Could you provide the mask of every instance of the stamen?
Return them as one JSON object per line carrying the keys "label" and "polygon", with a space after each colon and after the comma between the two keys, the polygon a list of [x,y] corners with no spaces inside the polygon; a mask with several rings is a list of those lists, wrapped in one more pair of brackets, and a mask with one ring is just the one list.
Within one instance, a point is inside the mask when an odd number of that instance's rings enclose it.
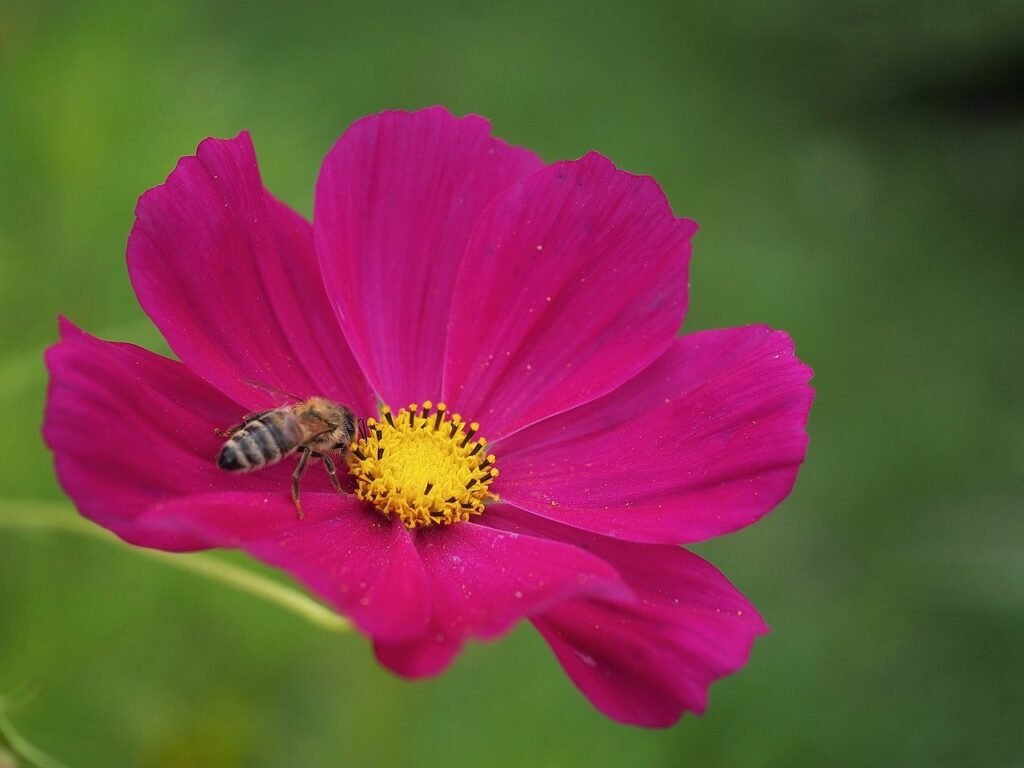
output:
{"label": "stamen", "polygon": [[[396,515],[407,528],[451,524],[465,521],[484,512],[486,502],[496,499],[489,486],[497,475],[493,454],[485,455],[483,439],[473,440],[481,425],[475,422],[467,424],[457,413],[449,416],[445,403],[437,403],[436,410],[429,399],[420,405],[413,403],[394,414],[387,406],[380,407],[381,421],[367,419],[368,433],[353,443],[349,458],[350,471],[355,479],[357,497],[370,503],[384,516]],[[440,429],[445,422],[449,424],[449,430]]]}

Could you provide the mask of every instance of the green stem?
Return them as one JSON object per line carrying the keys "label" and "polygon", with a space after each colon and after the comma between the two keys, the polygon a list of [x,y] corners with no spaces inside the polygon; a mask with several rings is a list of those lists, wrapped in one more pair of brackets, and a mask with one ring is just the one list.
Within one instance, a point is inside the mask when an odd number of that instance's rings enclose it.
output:
{"label": "green stem", "polygon": [[181,554],[140,547],[124,547],[122,542],[104,529],[81,518],[63,504],[32,501],[0,500],[0,528],[55,531],[91,537],[121,546],[123,550],[154,559],[176,568],[203,576],[256,596],[287,609],[318,626],[333,631],[346,631],[352,629],[349,621],[294,589],[251,571],[209,555],[193,553]]}
{"label": "green stem", "polygon": [[37,768],[65,768],[64,764],[43,752],[30,743],[18,732],[0,708],[0,741],[8,746],[13,754]]}

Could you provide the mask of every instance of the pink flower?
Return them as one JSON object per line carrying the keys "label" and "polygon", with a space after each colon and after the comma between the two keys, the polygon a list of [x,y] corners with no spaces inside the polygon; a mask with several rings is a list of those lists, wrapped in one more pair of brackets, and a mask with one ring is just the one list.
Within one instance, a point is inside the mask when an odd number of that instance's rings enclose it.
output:
{"label": "pink flower", "polygon": [[[620,171],[599,154],[547,165],[530,152],[491,138],[487,121],[434,109],[373,115],[354,124],[328,154],[318,178],[313,226],[264,190],[249,136],[205,141],[161,185],[141,196],[127,251],[129,275],[140,302],[182,362],[128,344],[100,341],[62,320],[60,341],[46,353],[51,377],[44,431],[62,485],[82,514],[136,545],[179,551],[233,546],[288,572],[370,635],[380,662],[408,678],[442,672],[469,638],[494,639],[525,617],[538,628],[575,684],[607,717],[648,726],[669,726],[686,710],[704,711],[709,683],[741,667],[765,626],[749,602],[711,565],[679,546],[744,528],[788,495],[805,454],[810,370],[796,358],[788,335],[761,326],[676,335],[684,316],[692,221],[675,218],[655,181]],[[287,404],[279,391],[331,399],[379,421],[380,443],[352,453],[347,495],[334,491],[323,469],[312,465],[303,479],[304,520],[298,519],[289,493],[294,457],[250,474],[230,474],[215,465],[224,430],[251,413]],[[431,487],[450,488],[471,476],[480,482],[456,501]],[[393,430],[377,403],[395,408]]]}

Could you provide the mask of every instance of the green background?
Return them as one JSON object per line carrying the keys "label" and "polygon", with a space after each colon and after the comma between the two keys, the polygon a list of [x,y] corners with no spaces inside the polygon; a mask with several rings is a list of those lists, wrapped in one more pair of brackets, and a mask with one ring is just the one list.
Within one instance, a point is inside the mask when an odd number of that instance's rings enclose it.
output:
{"label": "green background", "polygon": [[38,433],[45,383],[40,351],[54,339],[57,312],[96,333],[164,348],[133,299],[122,258],[135,202],[204,137],[252,130],[267,186],[308,215],[319,161],[348,123],[373,111],[438,104],[490,117],[496,134],[555,160],[598,149],[627,170],[655,175],[678,213],[701,222],[692,269],[690,329],[764,322],[788,330],[817,374],[809,456],[792,498],[757,526],[698,548],[750,596],[773,627],[743,672],[712,687],[709,712],[663,732],[620,727],[591,710],[529,627],[467,651],[444,677],[410,685],[378,667],[360,636],[331,634],[273,606],[102,542],[64,534],[0,530],[0,696],[23,692],[9,717],[29,739],[70,766],[610,765],[707,766],[1024,765],[1024,364],[1024,104],[1013,90],[1024,78],[1024,7],[1019,3],[886,2],[726,2],[713,5],[569,3],[308,5],[299,10],[278,4],[0,2],[0,496],[9,510],[61,497]]}

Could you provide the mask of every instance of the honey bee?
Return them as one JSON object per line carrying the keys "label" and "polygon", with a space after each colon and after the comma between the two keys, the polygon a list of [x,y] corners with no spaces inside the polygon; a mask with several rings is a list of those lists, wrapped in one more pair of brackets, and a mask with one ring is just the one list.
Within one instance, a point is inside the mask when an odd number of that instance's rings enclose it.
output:
{"label": "honey bee", "polygon": [[311,456],[323,463],[335,489],[343,493],[334,462],[328,454],[333,451],[345,455],[356,434],[356,420],[351,408],[320,397],[313,397],[303,401],[247,416],[243,422],[223,433],[227,438],[217,457],[217,465],[226,471],[241,473],[257,470],[277,463],[295,452],[301,451],[301,456],[292,477],[292,497],[300,520],[304,517],[300,501],[300,479]]}

